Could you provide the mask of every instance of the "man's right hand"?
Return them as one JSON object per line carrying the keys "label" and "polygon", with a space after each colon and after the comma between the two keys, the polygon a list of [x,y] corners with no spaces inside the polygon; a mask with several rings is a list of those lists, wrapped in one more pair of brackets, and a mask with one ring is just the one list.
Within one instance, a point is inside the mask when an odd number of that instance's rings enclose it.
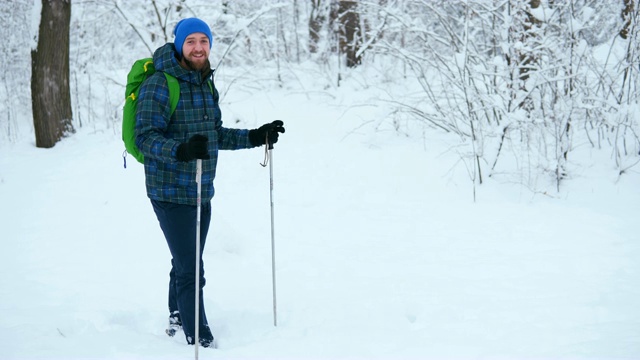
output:
{"label": "man's right hand", "polygon": [[196,159],[210,159],[210,155],[208,153],[208,139],[205,135],[196,134],[191,137],[188,142],[180,144],[177,149],[176,156],[177,160],[183,162],[187,162]]}

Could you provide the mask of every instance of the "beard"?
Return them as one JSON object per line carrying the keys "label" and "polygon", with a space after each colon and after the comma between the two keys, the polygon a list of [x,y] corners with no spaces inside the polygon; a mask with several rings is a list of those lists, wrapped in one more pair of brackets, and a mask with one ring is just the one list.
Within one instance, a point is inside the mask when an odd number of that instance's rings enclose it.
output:
{"label": "beard", "polygon": [[201,72],[205,72],[209,70],[210,68],[210,62],[208,58],[207,60],[202,63],[197,63],[190,61],[187,57],[183,57],[183,60],[188,69],[195,71]]}

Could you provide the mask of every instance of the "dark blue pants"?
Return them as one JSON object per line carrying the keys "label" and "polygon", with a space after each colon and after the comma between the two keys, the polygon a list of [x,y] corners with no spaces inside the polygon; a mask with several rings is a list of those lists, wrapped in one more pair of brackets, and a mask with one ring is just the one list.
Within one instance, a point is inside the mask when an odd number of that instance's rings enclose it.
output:
{"label": "dark blue pants", "polygon": [[[195,306],[196,228],[197,206],[184,205],[151,200],[153,207],[170,250],[172,256],[169,287],[169,308],[170,312],[178,310],[183,324],[183,329],[188,342],[192,343],[191,339],[195,338]],[[200,327],[200,334],[202,338],[207,338],[210,334],[203,304],[203,288],[206,282],[204,275],[204,263],[202,259],[202,254],[205,244],[211,218],[211,203],[203,203],[201,210],[200,238],[201,242],[200,253],[200,317],[199,321]]]}

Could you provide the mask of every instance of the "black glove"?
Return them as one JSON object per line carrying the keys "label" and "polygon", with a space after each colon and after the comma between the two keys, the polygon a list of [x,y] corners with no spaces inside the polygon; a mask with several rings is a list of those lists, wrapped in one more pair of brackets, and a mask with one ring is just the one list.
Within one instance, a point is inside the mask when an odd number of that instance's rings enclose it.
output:
{"label": "black glove", "polygon": [[250,142],[253,146],[257,146],[264,145],[268,137],[268,143],[272,145],[278,141],[279,133],[285,133],[284,122],[280,120],[276,120],[272,122],[264,125],[263,125],[257,129],[249,130],[249,138]]}
{"label": "black glove", "polygon": [[187,162],[196,159],[210,159],[208,152],[208,138],[203,135],[198,134],[192,136],[188,141],[188,142],[180,144],[177,149],[176,156],[177,160],[183,162]]}

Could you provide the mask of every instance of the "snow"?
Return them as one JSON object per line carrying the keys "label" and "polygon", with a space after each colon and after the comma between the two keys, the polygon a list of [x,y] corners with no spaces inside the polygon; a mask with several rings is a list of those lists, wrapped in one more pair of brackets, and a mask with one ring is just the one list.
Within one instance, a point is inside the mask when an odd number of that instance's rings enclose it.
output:
{"label": "snow", "polygon": [[[345,108],[364,94],[345,85],[330,96],[279,89],[250,95],[229,91],[222,108],[228,126],[254,127],[273,119],[283,119],[287,130],[273,152],[278,326],[273,326],[268,168],[261,167],[263,149],[221,152],[213,208],[213,217],[204,257],[206,274],[205,305],[219,349],[200,349],[200,358],[249,359],[403,359],[538,358],[605,359],[640,358],[640,240],[637,218],[640,209],[639,174],[634,168],[619,177],[610,167],[607,153],[586,147],[575,151],[577,164],[560,192],[538,192],[490,178],[476,188],[477,201],[473,202],[473,186],[455,151],[436,134],[409,137],[366,122],[381,115],[374,107]],[[165,336],[169,252],[144,189],[144,169],[129,156],[127,170],[122,167],[120,131],[107,124],[84,127],[49,150],[35,148],[32,135],[10,144],[0,144],[0,216],[3,258],[0,262],[0,359],[191,359],[195,354],[180,332],[174,339]]]}
{"label": "snow", "polygon": [[33,7],[31,11],[30,24],[30,30],[29,34],[37,34],[31,38],[31,45],[30,47],[32,51],[37,49],[38,38],[40,21],[42,12],[42,2],[37,0],[33,0]]}

